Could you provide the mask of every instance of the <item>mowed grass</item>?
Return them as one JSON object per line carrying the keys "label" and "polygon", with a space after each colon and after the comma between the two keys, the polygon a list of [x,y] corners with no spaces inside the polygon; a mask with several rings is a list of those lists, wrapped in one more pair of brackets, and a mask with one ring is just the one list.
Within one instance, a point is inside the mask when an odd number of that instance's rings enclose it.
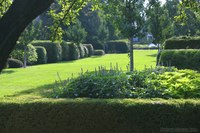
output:
{"label": "mowed grass", "polygon": [[[72,76],[77,76],[81,72],[81,68],[84,71],[88,70],[89,71],[93,71],[99,67],[97,66],[103,66],[110,69],[110,65],[115,66],[116,62],[120,68],[125,71],[127,70],[127,65],[129,62],[128,54],[108,54],[100,57],[92,57],[79,60],[59,63],[33,66],[29,67],[25,69],[24,68],[16,69],[5,69],[0,76],[0,99],[5,98],[21,97],[38,98],[49,97],[50,93],[54,87],[55,80],[58,80],[58,74],[60,75],[61,79],[65,79]],[[136,50],[134,52],[135,62],[134,60],[135,69],[140,70],[144,69],[146,65],[146,67],[154,67],[156,64],[156,58],[157,50]]]}

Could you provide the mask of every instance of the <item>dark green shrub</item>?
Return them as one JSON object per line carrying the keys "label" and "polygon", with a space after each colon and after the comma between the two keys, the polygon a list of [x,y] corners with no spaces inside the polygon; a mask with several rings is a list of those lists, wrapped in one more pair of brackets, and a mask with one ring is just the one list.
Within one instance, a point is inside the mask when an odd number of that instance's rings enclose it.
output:
{"label": "dark green shrub", "polygon": [[107,42],[107,51],[110,53],[125,53],[129,52],[129,46],[127,42],[126,41],[122,41],[118,40],[120,41],[113,41]]}
{"label": "dark green shrub", "polygon": [[187,69],[200,70],[200,50],[191,50],[187,49],[189,50],[166,50],[162,51],[160,55],[159,64],[165,66],[174,66],[178,68],[179,69]]}
{"label": "dark green shrub", "polygon": [[46,64],[47,62],[47,53],[45,48],[41,46],[35,46],[38,57],[36,65],[37,64]]}
{"label": "dark green shrub", "polygon": [[74,44],[72,42],[68,42],[62,41],[61,45],[62,49],[62,60],[65,61],[69,61],[70,59],[70,51],[69,47],[71,46],[68,46]]}
{"label": "dark green shrub", "polygon": [[73,133],[156,133],[177,131],[192,132],[199,132],[200,118],[200,103],[199,99],[189,100],[173,100],[151,99],[144,100],[132,99],[109,99],[105,100],[101,99],[73,99],[51,100],[44,99],[40,100],[37,100],[37,102],[31,101],[32,102],[15,103],[17,101],[4,103],[5,102],[0,102],[0,132],[3,133]]}
{"label": "dark green shrub", "polygon": [[44,40],[46,41],[37,40],[39,41],[34,41],[33,40],[32,45],[37,46],[41,46],[45,48],[47,52],[47,58],[48,58],[47,62],[50,63],[54,63],[62,60],[62,49],[59,43],[55,42],[48,41]]}
{"label": "dark green shrub", "polygon": [[105,55],[105,54],[104,50],[94,50],[94,55],[99,56]]}
{"label": "dark green shrub", "polygon": [[74,44],[70,44],[69,47],[70,50],[69,51],[70,55],[69,53],[69,59],[71,60],[75,60],[80,59],[80,53],[79,49],[77,45],[73,43]]}
{"label": "dark green shrub", "polygon": [[84,47],[85,57],[89,57],[89,51],[87,47],[86,46],[82,46]]}
{"label": "dark green shrub", "polygon": [[174,38],[171,38],[167,40],[166,39],[165,45],[165,49],[200,49],[200,37],[178,37]]}
{"label": "dark green shrub", "polygon": [[8,62],[8,67],[11,68],[19,68],[23,67],[23,63],[19,60],[11,58],[9,58],[7,62]]}
{"label": "dark green shrub", "polygon": [[94,49],[92,45],[93,44],[82,44],[86,47],[87,47],[89,54],[88,56],[92,56],[94,53]]}
{"label": "dark green shrub", "polygon": [[81,43],[78,47],[78,48],[80,52],[80,58],[84,58],[85,56],[85,52],[84,47]]}

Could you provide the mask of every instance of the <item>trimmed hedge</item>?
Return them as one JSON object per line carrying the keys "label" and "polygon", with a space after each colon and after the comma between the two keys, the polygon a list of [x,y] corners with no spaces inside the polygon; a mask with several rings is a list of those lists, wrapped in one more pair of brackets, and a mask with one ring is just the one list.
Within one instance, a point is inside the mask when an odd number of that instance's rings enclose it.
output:
{"label": "trimmed hedge", "polygon": [[200,50],[192,50],[186,49],[188,50],[165,50],[160,53],[160,55],[159,64],[165,66],[174,66],[179,69],[187,69],[200,70]]}
{"label": "trimmed hedge", "polygon": [[23,67],[23,63],[19,60],[11,58],[9,58],[7,62],[8,63],[8,67],[11,68],[19,68]]}
{"label": "trimmed hedge", "polygon": [[86,53],[85,54],[84,46],[81,44],[78,46],[80,54],[80,58],[84,58]]}
{"label": "trimmed hedge", "polygon": [[85,57],[89,57],[89,51],[87,47],[83,45],[84,50],[85,54]]}
{"label": "trimmed hedge", "polygon": [[105,55],[105,54],[104,50],[94,50],[94,55],[99,56]]}
{"label": "trimmed hedge", "polygon": [[87,47],[89,53],[88,56],[92,56],[94,53],[94,49],[92,45],[93,44],[83,44],[83,46]]}
{"label": "trimmed hedge", "polygon": [[62,49],[59,43],[55,42],[53,42],[46,40],[42,41],[40,40],[36,40],[38,41],[33,41],[31,44],[35,46],[40,46],[45,47],[45,48],[47,52],[47,58],[48,58],[47,62],[50,63],[54,63],[58,62],[62,60]]}
{"label": "trimmed hedge", "polygon": [[72,43],[74,44],[69,44],[69,50],[70,48],[69,53],[69,59],[71,60],[75,60],[80,59],[80,53],[79,48],[76,44]]}
{"label": "trimmed hedge", "polygon": [[200,100],[197,99],[193,100],[162,100],[160,99],[146,100],[121,99],[105,100],[79,99],[75,100],[69,99],[67,100],[46,100],[29,103],[18,103],[14,102],[10,103],[0,103],[0,133],[6,133],[10,132],[17,133],[85,133],[151,133],[170,132],[173,130],[180,130],[186,132],[200,132],[199,124],[200,126]]}
{"label": "trimmed hedge", "polygon": [[72,42],[68,42],[62,41],[61,45],[62,49],[62,60],[65,61],[69,61],[70,59],[70,52],[69,45],[74,44]]}
{"label": "trimmed hedge", "polygon": [[36,64],[46,64],[47,62],[47,53],[45,48],[41,46],[35,46],[38,57]]}
{"label": "trimmed hedge", "polygon": [[113,41],[107,42],[107,51],[110,53],[125,53],[129,52],[130,48],[129,50],[129,46],[127,42],[126,41],[122,41],[120,40],[118,41]]}
{"label": "trimmed hedge", "polygon": [[165,49],[200,49],[200,37],[178,37],[174,38],[171,38],[167,40],[166,39],[165,45]]}

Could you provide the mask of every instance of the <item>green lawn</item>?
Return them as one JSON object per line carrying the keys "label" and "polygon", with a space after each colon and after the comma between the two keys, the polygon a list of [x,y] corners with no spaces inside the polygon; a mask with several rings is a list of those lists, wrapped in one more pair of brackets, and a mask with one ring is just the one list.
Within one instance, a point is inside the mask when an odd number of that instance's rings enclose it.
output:
{"label": "green lawn", "polygon": [[[127,70],[127,65],[129,61],[128,56],[127,54],[107,54],[107,55],[100,57],[92,57],[79,60],[75,61],[65,62],[53,64],[42,65],[32,66],[25,69],[22,68],[18,69],[8,69],[4,70],[2,74],[0,74],[0,98],[11,98],[15,97],[16,98],[25,97],[35,99],[45,97],[47,97],[49,93],[52,89],[54,85],[55,80],[59,80],[57,74],[58,72],[62,80],[63,79],[73,76],[71,75],[77,76],[79,72],[83,69],[83,71],[90,70],[88,71],[94,70],[100,66],[104,66],[108,68],[110,68],[110,64],[112,63],[113,67],[118,62],[118,66],[122,68],[123,70]],[[138,50],[134,52],[135,60],[135,66],[137,70],[141,70],[145,68],[145,64],[146,66],[147,67],[154,67],[156,63],[156,57],[157,51],[155,50]]]}

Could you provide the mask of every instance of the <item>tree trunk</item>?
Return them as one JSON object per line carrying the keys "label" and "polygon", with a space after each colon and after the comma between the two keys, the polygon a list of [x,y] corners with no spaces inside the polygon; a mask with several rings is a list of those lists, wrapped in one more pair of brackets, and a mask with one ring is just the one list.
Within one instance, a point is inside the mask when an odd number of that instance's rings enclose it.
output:
{"label": "tree trunk", "polygon": [[134,69],[134,62],[133,49],[133,39],[131,38],[129,39],[130,43],[130,71],[132,72]]}
{"label": "tree trunk", "polygon": [[20,35],[30,22],[40,14],[46,10],[54,1],[55,0],[14,0],[14,1],[9,9],[6,13],[0,20],[0,70],[1,72],[6,63],[7,59],[12,51]]}

